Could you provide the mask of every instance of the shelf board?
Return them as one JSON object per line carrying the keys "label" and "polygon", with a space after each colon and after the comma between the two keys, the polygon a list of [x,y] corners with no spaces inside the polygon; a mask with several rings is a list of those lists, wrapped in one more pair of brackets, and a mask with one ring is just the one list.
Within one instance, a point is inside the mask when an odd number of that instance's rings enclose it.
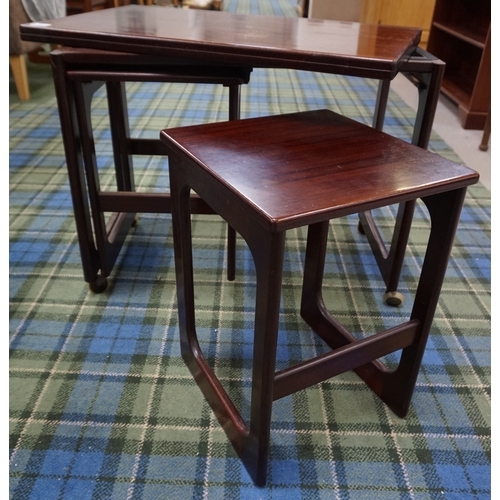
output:
{"label": "shelf board", "polygon": [[479,33],[474,32],[466,27],[457,25],[446,25],[442,23],[434,21],[433,24],[434,27],[451,35],[460,39],[481,49],[484,49],[485,45],[485,41],[486,35],[482,37]]}
{"label": "shelf board", "polygon": [[467,108],[469,107],[471,99],[471,91],[467,90],[472,86],[464,82],[464,78],[462,74],[456,73],[452,73],[450,74],[445,74],[442,82],[441,91],[454,102]]}

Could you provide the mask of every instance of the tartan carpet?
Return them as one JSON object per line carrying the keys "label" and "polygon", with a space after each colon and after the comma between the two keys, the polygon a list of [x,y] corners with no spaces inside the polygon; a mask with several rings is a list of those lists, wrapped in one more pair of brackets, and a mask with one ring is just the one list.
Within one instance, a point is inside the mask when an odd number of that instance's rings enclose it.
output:
{"label": "tartan carpet", "polygon": [[[268,486],[255,488],[181,359],[179,348],[170,215],[143,214],[124,245],[105,294],[91,294],[83,283],[57,111],[48,67],[33,72],[35,90],[32,101],[19,103],[11,89],[10,128],[10,499],[372,499],[490,499],[490,194],[481,184],[469,188],[448,270],[409,414],[404,420],[393,415],[354,374],[347,373],[276,402],[273,411]],[[236,281],[225,281],[225,226],[217,216],[196,216],[193,229],[197,310],[200,341],[205,355],[243,415],[248,416],[255,278],[252,260],[242,240],[238,239]],[[357,232],[357,216],[332,221],[324,289],[325,301],[333,314],[354,334],[363,336],[394,325],[408,317],[430,225],[424,205],[418,204],[400,284],[407,301],[397,310],[382,303],[384,287],[365,238]],[[368,80],[284,70],[255,70],[242,94],[242,117],[327,107],[370,124],[378,83]],[[227,118],[225,90],[214,86],[140,83],[127,85],[131,126],[137,136],[156,137],[162,128]],[[324,347],[298,316],[306,231],[299,230],[288,232],[278,352],[278,369],[326,351]],[[92,105],[102,189],[113,189],[112,159],[105,94],[99,90]],[[136,184],[141,191],[168,190],[167,159],[135,157]],[[391,91],[385,130],[408,141],[414,113]],[[292,1],[226,1],[225,10],[279,15],[295,15]],[[375,213],[386,235],[394,224],[395,206]],[[434,133],[429,149],[456,160],[455,153]]]}

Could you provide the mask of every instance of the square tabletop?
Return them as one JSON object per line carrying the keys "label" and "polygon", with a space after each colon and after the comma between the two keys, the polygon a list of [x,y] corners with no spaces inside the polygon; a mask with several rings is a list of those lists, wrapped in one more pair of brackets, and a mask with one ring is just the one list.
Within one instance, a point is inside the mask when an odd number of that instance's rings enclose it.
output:
{"label": "square tabletop", "polygon": [[[216,180],[215,184],[222,185],[235,201],[246,206],[245,213],[253,216],[272,231],[279,231],[345,215],[465,187],[478,181],[478,174],[469,168],[328,110],[311,111],[167,129],[161,132],[161,138],[168,148],[187,157],[204,172],[204,183]],[[222,195],[213,191],[216,199]]]}

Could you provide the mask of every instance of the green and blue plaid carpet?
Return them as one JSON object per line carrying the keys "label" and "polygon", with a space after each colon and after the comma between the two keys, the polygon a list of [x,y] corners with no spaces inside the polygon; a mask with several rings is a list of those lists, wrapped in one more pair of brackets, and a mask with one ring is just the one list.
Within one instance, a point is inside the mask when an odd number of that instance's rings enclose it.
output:
{"label": "green and blue plaid carpet", "polygon": [[[255,488],[179,356],[170,216],[145,213],[127,239],[105,294],[90,294],[82,278],[58,118],[49,67],[30,68],[34,99],[21,104],[11,87],[10,120],[10,498],[39,500],[142,499],[147,500],[294,499],[451,499],[490,499],[490,193],[481,185],[470,188],[409,416],[405,420],[395,417],[353,374],[346,374],[276,402],[273,415],[268,487]],[[225,226],[216,216],[197,216],[194,231],[199,332],[206,355],[244,415],[248,410],[254,289],[254,266],[241,238],[238,242],[237,279],[231,283],[225,280]],[[400,287],[407,297],[405,305],[397,310],[382,304],[384,287],[364,237],[358,233],[356,216],[337,220],[331,223],[331,246],[325,276],[325,300],[335,316],[350,330],[362,336],[383,329],[408,317],[428,232],[426,209],[418,206]],[[370,124],[377,83],[367,80],[281,70],[255,70],[242,96],[242,117],[327,107]],[[131,125],[137,135],[156,137],[162,128],[227,118],[225,91],[218,87],[146,83],[128,85]],[[296,230],[288,235],[278,361],[280,368],[325,350],[297,315],[306,232]],[[93,115],[103,188],[113,188],[106,102],[101,91],[94,101]],[[139,190],[165,190],[169,184],[165,159],[138,157],[135,161]],[[295,0],[226,1],[225,10],[276,15],[294,15]],[[385,130],[407,140],[412,128],[413,112],[392,92]],[[394,220],[394,206],[376,214],[383,229],[389,232]],[[456,160],[453,151],[434,134],[429,148]]]}

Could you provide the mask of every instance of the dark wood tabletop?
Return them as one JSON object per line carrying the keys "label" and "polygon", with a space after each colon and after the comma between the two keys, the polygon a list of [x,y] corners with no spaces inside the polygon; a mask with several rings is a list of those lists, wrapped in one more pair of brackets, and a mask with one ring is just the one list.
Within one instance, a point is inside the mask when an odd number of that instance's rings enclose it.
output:
{"label": "dark wood tabletop", "polygon": [[328,110],[313,111],[254,118],[227,123],[215,123],[167,129],[161,133],[162,141],[175,146],[228,189],[237,193],[235,199],[253,207],[252,213],[273,232],[297,227],[297,219],[304,225],[353,213],[392,204],[474,184],[478,179],[478,174],[469,168]]}
{"label": "dark wood tabletop", "polygon": [[421,30],[417,28],[364,24],[347,22],[287,17],[238,14],[225,12],[170,8],[158,6],[127,5],[123,7],[108,9],[51,20],[42,23],[36,22],[20,25],[21,39],[72,47],[89,48],[143,54],[154,54],[172,57],[180,57],[207,63],[248,65],[254,67],[288,68],[378,78],[392,78],[398,73],[399,65],[407,59],[419,42]]}

